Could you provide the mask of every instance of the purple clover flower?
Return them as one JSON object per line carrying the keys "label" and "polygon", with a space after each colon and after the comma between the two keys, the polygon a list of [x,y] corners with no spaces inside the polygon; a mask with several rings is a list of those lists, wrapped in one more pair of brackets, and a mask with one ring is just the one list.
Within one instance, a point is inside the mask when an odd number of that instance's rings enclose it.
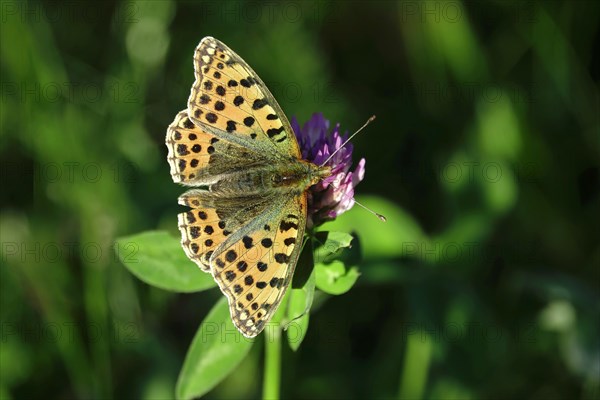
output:
{"label": "purple clover flower", "polygon": [[[310,189],[308,197],[308,214],[307,227],[311,228],[333,219],[354,206],[354,187],[364,178],[365,170],[365,158],[360,160],[355,170],[351,172],[353,144],[348,143],[329,160],[326,165],[332,167],[332,175],[324,179]],[[303,159],[310,161],[317,165],[321,165],[334,151],[338,150],[348,137],[347,132],[340,136],[340,124],[336,124],[333,130],[329,133],[330,122],[324,118],[323,113],[314,113],[301,129],[296,117],[292,117],[291,124],[299,144]]]}

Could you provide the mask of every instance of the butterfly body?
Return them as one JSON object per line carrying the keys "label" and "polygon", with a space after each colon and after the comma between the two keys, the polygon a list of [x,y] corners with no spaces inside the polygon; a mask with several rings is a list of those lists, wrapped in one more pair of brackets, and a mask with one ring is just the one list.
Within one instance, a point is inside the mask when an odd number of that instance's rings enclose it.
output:
{"label": "butterfly body", "polygon": [[292,160],[280,164],[266,165],[259,165],[237,173],[224,177],[210,186],[211,192],[218,196],[231,197],[253,195],[266,197],[271,194],[290,195],[299,195],[306,191],[308,188],[330,174],[330,168],[326,167],[319,167],[311,163],[303,161]]}
{"label": "butterfly body", "polygon": [[290,282],[302,247],[307,218],[307,196],[309,188],[331,174],[331,167],[319,166],[302,159],[297,141],[287,118],[261,79],[238,55],[221,42],[207,36],[199,43],[194,56],[195,78],[186,110],[179,112],[167,130],[166,142],[169,152],[168,159],[173,180],[184,185],[194,187],[179,198],[179,203],[192,208],[178,216],[184,252],[204,271],[211,273],[221,290],[228,298],[232,320],[241,333],[248,337],[257,336],[276,311]]}

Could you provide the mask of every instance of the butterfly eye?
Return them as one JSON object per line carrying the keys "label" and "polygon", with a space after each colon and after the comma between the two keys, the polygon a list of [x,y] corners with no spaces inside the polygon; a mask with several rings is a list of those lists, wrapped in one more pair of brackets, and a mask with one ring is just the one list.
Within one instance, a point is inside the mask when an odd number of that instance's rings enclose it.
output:
{"label": "butterfly eye", "polygon": [[271,176],[271,178],[272,182],[277,185],[277,184],[281,184],[283,180],[282,176],[278,174],[275,174]]}

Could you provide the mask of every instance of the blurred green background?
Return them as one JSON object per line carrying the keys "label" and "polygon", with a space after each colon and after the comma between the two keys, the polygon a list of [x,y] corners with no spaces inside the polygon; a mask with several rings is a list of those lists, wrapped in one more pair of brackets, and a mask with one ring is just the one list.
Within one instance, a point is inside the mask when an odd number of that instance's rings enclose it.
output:
{"label": "blurred green background", "polygon": [[[119,262],[113,250],[115,238],[150,229],[164,229],[176,234],[177,197],[184,189],[172,183],[166,159],[165,130],[177,112],[185,108],[193,78],[192,54],[203,36],[215,36],[240,54],[263,78],[286,113],[303,121],[317,111],[351,131],[375,113],[378,120],[355,139],[355,160],[366,157],[366,179],[357,187],[358,199],[388,217],[386,225],[357,207],[324,228],[357,232],[364,260],[357,286],[343,296],[323,298],[313,312],[307,337],[297,353],[284,346],[281,396],[288,398],[336,398],[475,399],[480,398],[599,399],[600,378],[600,234],[599,3],[594,1],[546,2],[512,1],[405,1],[176,2],[162,0],[145,2],[1,2],[1,286],[0,398],[127,398],[170,399],[186,350],[199,324],[220,294],[216,289],[196,294],[172,294],[137,281]],[[254,398],[261,395],[263,344],[259,340],[237,371],[208,394],[209,398]]]}

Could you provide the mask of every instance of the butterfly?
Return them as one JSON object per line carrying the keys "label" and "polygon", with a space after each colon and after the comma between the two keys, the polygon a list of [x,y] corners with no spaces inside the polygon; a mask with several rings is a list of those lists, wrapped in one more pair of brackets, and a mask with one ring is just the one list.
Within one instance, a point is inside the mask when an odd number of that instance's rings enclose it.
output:
{"label": "butterfly", "polygon": [[195,79],[186,109],[178,113],[168,128],[166,138],[171,176],[175,182],[194,188],[179,196],[179,203],[191,209],[178,215],[178,224],[182,238],[181,243],[186,255],[204,271],[212,274],[220,289],[227,298],[233,323],[245,337],[255,337],[261,332],[277,310],[291,281],[302,246],[307,218],[307,194],[309,188],[331,174],[331,167],[319,166],[302,159],[298,143],[288,120],[266,85],[242,58],[220,41],[211,37],[204,37],[196,48],[194,56]]}

